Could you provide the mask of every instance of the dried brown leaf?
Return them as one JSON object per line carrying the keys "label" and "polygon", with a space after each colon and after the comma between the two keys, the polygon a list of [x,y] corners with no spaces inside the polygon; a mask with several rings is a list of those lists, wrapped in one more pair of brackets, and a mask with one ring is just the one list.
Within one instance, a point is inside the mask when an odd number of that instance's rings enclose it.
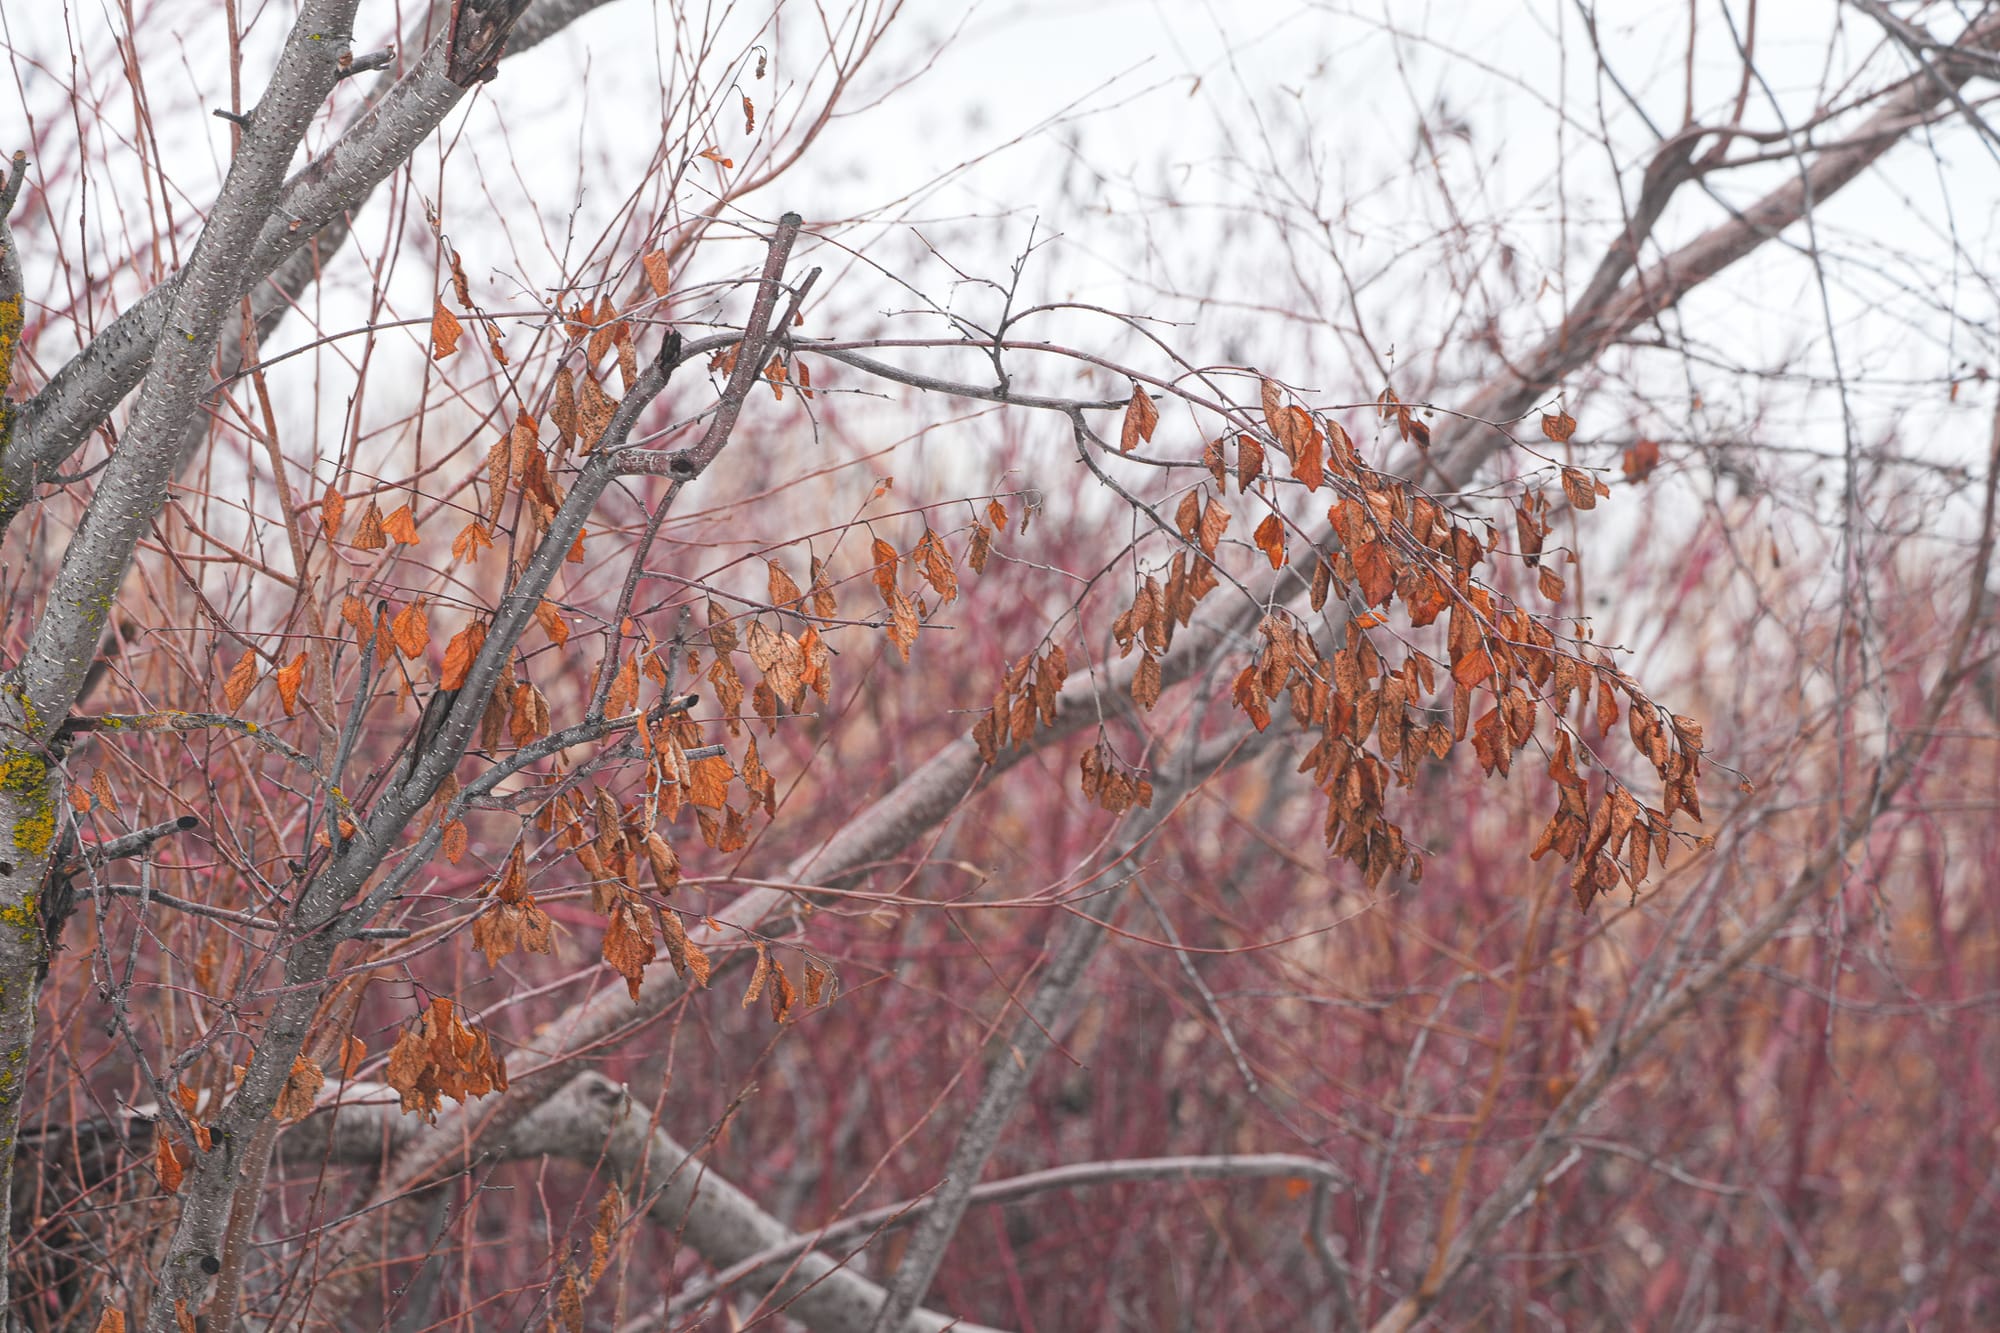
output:
{"label": "dried brown leaf", "polygon": [[1150,441],[1159,418],[1158,410],[1144,389],[1135,384],[1121,425],[1120,451],[1128,453],[1141,441]]}

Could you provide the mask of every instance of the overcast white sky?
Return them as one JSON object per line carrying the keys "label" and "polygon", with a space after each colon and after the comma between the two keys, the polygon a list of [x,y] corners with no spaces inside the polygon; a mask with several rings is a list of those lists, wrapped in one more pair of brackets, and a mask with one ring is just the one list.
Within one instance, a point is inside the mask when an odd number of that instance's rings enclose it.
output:
{"label": "overcast white sky", "polygon": [[[1594,5],[1612,84],[1597,66],[1579,5],[1555,0],[1440,0],[1436,3],[993,0],[980,6],[913,0],[864,88],[885,96],[840,120],[783,185],[749,202],[765,218],[792,207],[819,221],[887,207],[895,226],[841,235],[940,303],[974,311],[991,293],[956,283],[938,254],[971,275],[1000,277],[1028,234],[1061,236],[1027,271],[1033,297],[1086,299],[1181,322],[1174,336],[1199,362],[1244,361],[1316,385],[1330,401],[1370,399],[1381,386],[1378,357],[1418,383],[1447,387],[1482,368],[1487,325],[1514,343],[1548,327],[1615,227],[1655,133],[1624,100],[1629,93],[1660,129],[1680,125],[1686,88],[1687,13],[1637,2]],[[657,144],[659,83],[686,77],[667,50],[668,6],[620,0],[505,69],[418,164],[417,190],[435,201],[483,296],[498,301],[549,288],[566,225],[584,236],[633,186]],[[1996,151],[1956,124],[1902,150],[1818,214],[1830,305],[1858,429],[1872,440],[1899,424],[1933,455],[1964,457],[1981,445],[1985,407],[1949,403],[1949,383],[1993,362]],[[1703,357],[1653,368],[1674,409],[1641,427],[1663,435],[1765,432],[1767,443],[1837,452],[1843,434],[1839,399],[1810,385],[1834,367],[1819,281],[1795,231],[1680,312]],[[102,96],[106,122],[87,128],[96,161],[89,219],[71,172],[50,191],[50,212],[67,238],[89,237],[100,269],[147,232],[133,129],[139,120],[113,47],[124,28],[110,3],[6,6],[21,105],[60,153],[73,79]],[[228,101],[220,6],[205,0],[152,0],[137,23],[155,149],[181,195],[175,215],[184,230],[223,169],[228,127],[200,112]],[[1858,10],[1820,1],[1758,5],[1758,69],[1747,120],[1779,132],[1823,102],[1902,74],[1909,63]],[[1697,8],[1695,115],[1713,120],[1735,95],[1743,3]],[[769,130],[773,96],[817,37],[815,9],[789,3],[770,80],[741,80]],[[248,100],[294,6],[249,0]],[[909,307],[908,294],[852,266],[826,297],[871,312]],[[1722,204],[1687,190],[1659,231],[1672,244],[1723,218]],[[397,314],[421,315],[432,283],[429,264],[405,264],[392,287]],[[1715,182],[1720,200],[1749,200],[1792,170],[1783,162]],[[747,0],[719,25],[725,54],[770,10]],[[364,0],[358,32],[393,31],[397,6]],[[739,115],[722,116],[718,147],[748,157]],[[1796,378],[1783,393],[1731,367],[1783,368]],[[31,280],[59,300],[61,281],[31,252]],[[1943,10],[1901,5],[1950,35]],[[719,59],[699,75],[726,102]],[[1596,433],[1629,435],[1617,406]],[[367,254],[388,218],[372,217]]]}

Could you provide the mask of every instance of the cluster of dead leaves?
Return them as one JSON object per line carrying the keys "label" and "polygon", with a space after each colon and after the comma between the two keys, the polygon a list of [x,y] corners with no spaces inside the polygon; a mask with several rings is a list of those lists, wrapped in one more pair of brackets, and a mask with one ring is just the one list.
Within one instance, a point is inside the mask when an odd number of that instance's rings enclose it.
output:
{"label": "cluster of dead leaves", "polygon": [[988,712],[975,724],[972,735],[986,764],[994,763],[1002,746],[1022,747],[1030,740],[1037,723],[1044,727],[1053,726],[1057,715],[1057,696],[1068,674],[1067,654],[1061,644],[1055,644],[1038,657],[1032,653],[1024,656],[1004,675]]}
{"label": "cluster of dead leaves", "polygon": [[[645,801],[627,808],[609,791],[599,787],[586,799],[580,792],[562,792],[544,806],[538,822],[555,831],[557,846],[571,853],[590,881],[593,908],[606,919],[602,959],[626,980],[630,996],[636,1001],[644,970],[658,955],[657,932],[677,973],[704,987],[712,969],[707,955],[692,940],[674,909],[657,910],[647,899],[642,876],[649,873],[660,898],[667,898],[682,876],[681,862],[670,841],[655,827],[661,811],[657,798],[660,791],[678,793],[685,784],[691,799],[720,807],[731,773],[726,759],[687,761],[682,754],[672,784],[652,790]],[[653,745],[651,768],[656,777],[663,769],[675,773],[680,740],[664,727]],[[595,826],[594,833],[584,827],[586,814]]]}
{"label": "cluster of dead leaves", "polygon": [[473,924],[472,945],[486,955],[490,967],[519,948],[535,953],[550,954],[553,950],[552,922],[527,891],[523,852],[517,845],[499,876],[490,887],[496,904],[483,912]]}
{"label": "cluster of dead leaves", "polygon": [[1150,807],[1155,792],[1150,781],[1129,770],[1119,761],[1106,740],[1100,736],[1098,743],[1083,753],[1080,762],[1082,791],[1103,809],[1112,814],[1121,814],[1135,806],[1142,808]]}
{"label": "cluster of dead leaves", "polygon": [[[781,711],[798,713],[805,708],[808,692],[827,702],[832,688],[831,653],[818,626],[808,621],[798,635],[753,616],[741,625],[711,598],[706,607],[708,644],[714,656],[706,677],[715,690],[717,704],[732,735],[741,734],[740,709],[747,692],[733,655],[740,649],[747,655],[759,678],[748,694],[756,714],[773,733]],[[808,603],[812,614],[826,620],[837,613],[833,587],[821,561],[812,560],[812,594],[804,595],[778,561],[768,562],[770,605],[788,609],[803,617]]]}
{"label": "cluster of dead leaves", "polygon": [[565,1257],[562,1262],[563,1278],[557,1285],[554,1301],[554,1325],[569,1333],[583,1333],[585,1326],[584,1299],[608,1270],[625,1218],[625,1206],[622,1192],[615,1186],[606,1190],[601,1200],[589,1238],[592,1258],[586,1272],[580,1273],[572,1261]]}
{"label": "cluster of dead leaves", "polygon": [[484,1029],[469,1027],[458,1015],[453,1001],[437,996],[413,1026],[404,1031],[390,1052],[385,1079],[399,1094],[403,1112],[416,1111],[432,1122],[442,1107],[442,1098],[448,1096],[462,1103],[508,1086],[504,1063]]}
{"label": "cluster of dead leaves", "polygon": [[1635,750],[1654,767],[1662,782],[1663,802],[1659,809],[1642,803],[1626,786],[1608,778],[1593,805],[1587,781],[1577,772],[1570,733],[1559,730],[1548,764],[1548,775],[1558,788],[1558,809],[1542,832],[1531,855],[1535,860],[1552,851],[1572,863],[1572,889],[1581,908],[1623,880],[1635,890],[1654,863],[1667,864],[1673,815],[1683,809],[1699,822],[1701,815],[1698,790],[1704,730],[1694,719],[1674,714],[1661,715],[1608,660],[1592,666],[1564,656],[1554,670],[1552,706],[1563,712],[1575,696],[1579,739],[1587,720],[1595,720],[1600,740],[1608,738],[1619,719],[1618,695],[1625,694],[1627,731]]}
{"label": "cluster of dead leaves", "polygon": [[[170,1194],[177,1193],[191,1157],[176,1146],[166,1128],[167,1120],[162,1115],[155,1128],[155,1169],[163,1190]],[[202,1102],[200,1091],[185,1084],[175,1087],[174,1100],[179,1103],[193,1137],[192,1150],[205,1153],[213,1149],[211,1130],[196,1117]]]}
{"label": "cluster of dead leaves", "polygon": [[[1231,701],[1262,731],[1276,702],[1286,698],[1296,724],[1317,733],[1300,766],[1327,798],[1326,845],[1374,882],[1396,869],[1420,876],[1423,867],[1384,808],[1393,787],[1413,785],[1421,762],[1443,758],[1469,735],[1483,770],[1506,777],[1514,754],[1532,742],[1544,707],[1555,721],[1555,756],[1550,765],[1562,802],[1536,854],[1553,850],[1573,861],[1577,898],[1582,905],[1622,876],[1635,887],[1665,850],[1672,814],[1684,809],[1696,818],[1701,731],[1690,718],[1662,715],[1607,658],[1591,662],[1543,622],[1482,583],[1474,571],[1497,556],[1498,538],[1490,523],[1482,534],[1413,486],[1369,469],[1340,425],[1287,402],[1268,379],[1261,385],[1265,435],[1242,431],[1207,444],[1202,458],[1214,481],[1184,494],[1175,519],[1182,544],[1165,580],[1146,576],[1111,627],[1122,654],[1143,653],[1131,687],[1135,702],[1150,710],[1161,695],[1160,659],[1201,598],[1217,585],[1216,550],[1232,519],[1225,503],[1232,474],[1239,494],[1257,490],[1270,508],[1252,540],[1276,570],[1289,559],[1287,523],[1279,516],[1268,459],[1280,454],[1306,492],[1333,485],[1326,542],[1314,552],[1309,604],[1318,612],[1333,594],[1367,608],[1348,618],[1345,646],[1328,659],[1302,625],[1283,608],[1266,615],[1258,630],[1259,647],[1232,683]],[[1571,732],[1562,716],[1574,694],[1594,706],[1601,734],[1617,722],[1623,699],[1635,749],[1656,772],[1667,797],[1655,811],[1609,780],[1594,809],[1573,766]],[[1391,666],[1368,634],[1399,600],[1413,630],[1447,617],[1443,662],[1411,647]],[[1083,791],[1108,810],[1143,804],[1144,782],[1121,773],[1102,738],[1081,760]],[[1520,555],[1551,602],[1562,599],[1563,580],[1540,563],[1550,525],[1546,498],[1533,493],[1514,507]],[[1034,710],[1021,665],[1010,672],[976,735],[987,760]],[[1429,427],[1388,390],[1377,411],[1406,440],[1427,447]],[[1581,468],[1563,467],[1560,480],[1572,509],[1589,510],[1609,488]],[[1125,449],[1151,438],[1158,416],[1150,400],[1135,389],[1120,442]],[[1568,440],[1576,424],[1564,414],[1543,419],[1544,433],[1557,442]]]}
{"label": "cluster of dead leaves", "polygon": [[[459,254],[455,249],[446,246],[451,272],[451,286],[461,308],[480,324],[486,335],[490,351],[499,365],[507,366],[508,358],[503,345],[498,322],[489,316],[474,302]],[[456,353],[464,324],[445,304],[441,294],[435,302],[430,334],[433,360],[443,361]],[[432,223],[435,231],[437,219],[433,216]]]}

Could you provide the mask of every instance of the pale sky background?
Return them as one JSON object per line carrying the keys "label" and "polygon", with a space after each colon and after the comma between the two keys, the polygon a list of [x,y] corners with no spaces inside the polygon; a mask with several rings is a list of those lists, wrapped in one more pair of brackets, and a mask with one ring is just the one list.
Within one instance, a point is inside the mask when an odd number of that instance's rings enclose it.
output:
{"label": "pale sky background", "polygon": [[[1054,238],[1026,268],[1026,297],[1083,300],[1174,322],[1167,334],[1197,362],[1251,364],[1310,388],[1325,402],[1367,402],[1382,388],[1380,366],[1351,332],[1357,316],[1398,383],[1439,386],[1440,403],[1492,364],[1486,332],[1517,348],[1551,325],[1613,231],[1655,136],[1594,60],[1581,7],[1555,0],[1364,3],[999,0],[976,6],[914,0],[845,114],[782,185],[748,202],[756,225],[794,207],[812,222],[882,209],[883,225],[835,233],[866,262],[824,251],[826,319],[881,320],[885,332],[937,335],[943,321],[897,314],[927,300],[978,316],[991,312],[995,293],[952,273],[1001,280],[1029,234]],[[1801,479],[1801,455],[1838,456],[1850,429],[1830,380],[1837,344],[1853,438],[1935,461],[1975,466],[1983,454],[1991,388],[1950,386],[1994,365],[1996,148],[1955,120],[1904,146],[1816,215],[1826,301],[1799,228],[1687,302],[1675,317],[1697,356],[1655,355],[1632,370],[1647,410],[1609,390],[1576,404],[1585,461],[1606,466],[1634,433],[1751,446],[1717,467],[1711,453],[1681,458],[1703,494],[1768,484],[1797,522],[1826,522],[1836,511],[1822,477]],[[512,63],[417,156],[416,190],[438,206],[482,302],[517,309],[560,280],[564,228],[587,240],[643,174],[658,142],[659,84],[687,76],[666,50],[667,6],[620,0]],[[73,250],[81,235],[99,273],[133,248],[162,203],[141,187],[132,103],[115,49],[124,23],[112,4],[67,2],[5,9],[17,83],[0,127],[34,116],[49,158],[75,142],[68,83],[97,90],[106,117],[90,127],[93,192],[86,201],[67,172],[43,204]],[[182,236],[223,170],[229,127],[203,112],[228,101],[221,6],[208,0],[152,0],[132,41],[148,69],[147,106]],[[1761,4],[1749,123],[1780,132],[1821,103],[1904,74],[1910,61],[1863,13],[1828,0]],[[1682,122],[1688,14],[1652,4],[1602,3],[1593,7],[1610,71],[1661,130]],[[736,87],[755,97],[766,134],[819,31],[816,9],[787,3],[767,80],[723,69],[771,7],[747,2],[719,13],[717,55],[698,74],[719,104],[717,148],[747,159]],[[365,273],[396,224],[404,242],[382,318],[421,318],[437,286],[420,207],[393,220],[379,195],[322,297],[322,328],[356,327],[367,317]],[[1705,0],[1697,9],[1695,114],[1713,121],[1736,95],[1732,29],[1748,8]],[[1683,190],[1656,238],[1678,244],[1794,170],[1783,161]],[[246,100],[254,97],[293,5],[247,0]],[[29,229],[30,294],[59,300],[64,286]],[[1118,328],[1062,319],[1038,332],[1124,347]],[[1919,469],[1907,481],[1931,508],[1949,505],[1955,482]],[[357,34],[392,31],[398,7],[366,0]],[[393,411],[393,367],[377,365],[375,394]],[[1949,36],[1949,13],[1925,8],[1918,16]]]}

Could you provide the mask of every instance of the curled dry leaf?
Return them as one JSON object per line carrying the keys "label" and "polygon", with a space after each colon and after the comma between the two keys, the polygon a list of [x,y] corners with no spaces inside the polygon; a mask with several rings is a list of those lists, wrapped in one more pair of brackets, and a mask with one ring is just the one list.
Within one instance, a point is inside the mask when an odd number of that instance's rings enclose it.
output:
{"label": "curled dry leaf", "polygon": [[1262,473],[1264,465],[1264,450],[1260,441],[1248,432],[1237,435],[1238,453],[1237,474],[1240,491],[1247,492],[1255,479]]}
{"label": "curled dry leaf", "polygon": [[562,617],[557,607],[546,599],[538,602],[535,612],[535,618],[545,634],[556,647],[565,645],[570,634],[570,627]]}
{"label": "curled dry leaf", "polygon": [[1275,513],[1269,514],[1260,522],[1253,535],[1254,544],[1264,552],[1274,570],[1282,567],[1284,560],[1284,537],[1282,520]]}
{"label": "curled dry leaf", "polygon": [[[178,1153],[169,1135],[162,1130],[156,1134],[155,1168],[163,1190],[170,1194],[176,1193],[184,1177],[185,1163]],[[118,1327],[122,1327],[122,1317]]]}
{"label": "curled dry leaf", "polygon": [[714,810],[723,809],[729,784],[734,776],[734,770],[725,756],[710,756],[692,762],[690,766],[689,800],[698,807]]}
{"label": "curled dry leaf", "polygon": [[484,622],[475,620],[463,627],[448,644],[441,671],[439,685],[442,690],[456,690],[462,688],[470,668],[484,644],[487,628]]}
{"label": "curled dry leaf", "polygon": [[795,609],[795,605],[802,600],[802,594],[796,583],[782,566],[775,560],[766,560],[769,604],[778,609]]}
{"label": "curled dry leaf", "polygon": [[1624,449],[1621,464],[1621,469],[1626,480],[1633,483],[1641,482],[1647,479],[1660,463],[1660,445],[1651,439],[1641,439]]}
{"label": "curled dry leaf", "polygon": [[475,563],[481,550],[492,548],[493,543],[490,531],[480,519],[475,518],[467,523],[454,539],[451,550],[455,562]]}
{"label": "curled dry leaf", "polygon": [[631,1001],[638,1001],[644,969],[657,955],[650,910],[637,907],[630,900],[621,899],[614,907],[604,935],[603,954],[604,962],[625,979]]}
{"label": "curled dry leaf", "polygon": [[896,594],[896,570],[899,557],[891,545],[879,538],[871,540],[872,577],[885,603],[893,607]]}
{"label": "curled dry leaf", "polygon": [[632,712],[637,700],[638,688],[638,675],[635,657],[628,656],[620,666],[614,677],[606,698],[606,716],[622,717]]}
{"label": "curled dry leaf", "polygon": [[358,550],[379,550],[387,545],[382,516],[375,498],[371,496],[365,509],[356,535],[350,544]]}
{"label": "curled dry leaf", "polygon": [[254,651],[245,651],[226,677],[224,684],[224,698],[230,711],[239,711],[256,683],[257,675]]}
{"label": "curled dry leaf", "polygon": [[427,599],[420,596],[396,615],[390,626],[395,645],[405,658],[415,660],[426,651],[430,642],[428,623],[423,609]]}
{"label": "curled dry leaf", "polygon": [[938,594],[941,602],[949,602],[957,597],[958,587],[951,556],[941,539],[927,526],[911,556],[913,562],[924,579]]}
{"label": "curled dry leaf", "polygon": [[436,360],[443,360],[455,353],[462,333],[462,325],[458,318],[445,306],[440,298],[436,301],[431,328],[432,356]]}
{"label": "curled dry leaf", "polygon": [[330,541],[337,539],[343,520],[346,503],[345,496],[329,483],[323,496],[321,510],[322,527]]}
{"label": "curled dry leaf", "polygon": [[1162,674],[1158,659],[1148,651],[1142,657],[1141,662],[1135,672],[1131,688],[1132,698],[1144,709],[1151,710],[1159,699],[1162,687]]}
{"label": "curled dry leaf", "polygon": [[1159,418],[1159,411],[1143,388],[1135,384],[1121,426],[1120,451],[1128,453],[1141,441],[1150,441]]}
{"label": "curled dry leaf", "polygon": [[382,528],[385,535],[400,544],[409,545],[418,545],[420,540],[411,506],[406,503],[396,510],[383,521]]}
{"label": "curled dry leaf", "polygon": [[288,664],[277,671],[274,678],[286,716],[294,715],[307,664],[307,655],[301,652]]}
{"label": "curled dry leaf", "polygon": [[642,268],[655,297],[665,297],[669,294],[670,268],[668,257],[664,251],[656,249],[644,255],[641,261]]}
{"label": "curled dry leaf", "polygon": [[296,1123],[312,1111],[319,1091],[324,1083],[324,1073],[316,1061],[300,1056],[295,1059],[286,1081],[273,1108],[272,1116],[283,1123]]}

